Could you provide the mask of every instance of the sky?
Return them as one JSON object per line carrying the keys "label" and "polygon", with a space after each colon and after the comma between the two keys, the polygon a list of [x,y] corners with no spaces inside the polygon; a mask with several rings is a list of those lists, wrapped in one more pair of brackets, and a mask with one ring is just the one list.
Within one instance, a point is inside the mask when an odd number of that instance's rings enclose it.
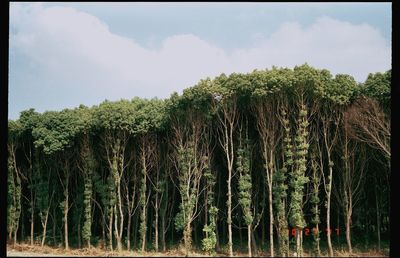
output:
{"label": "sky", "polygon": [[246,73],[255,70],[269,69],[273,66],[290,68],[306,63],[318,69],[328,69],[334,74],[350,74],[359,82],[364,82],[369,73],[391,70],[391,42],[392,18],[391,3],[126,3],[89,2],[61,3],[52,2],[42,3],[10,2],[9,65],[9,119],[17,119],[21,111],[32,108],[39,112],[77,107],[81,104],[88,106],[97,105],[106,100],[131,99],[135,96],[146,98],[167,98],[174,92],[181,93],[183,89],[193,86],[201,79],[236,72]]}

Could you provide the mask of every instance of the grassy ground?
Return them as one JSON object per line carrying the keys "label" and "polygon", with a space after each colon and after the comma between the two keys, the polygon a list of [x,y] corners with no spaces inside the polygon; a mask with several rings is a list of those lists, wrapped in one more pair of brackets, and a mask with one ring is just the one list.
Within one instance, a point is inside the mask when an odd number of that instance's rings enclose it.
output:
{"label": "grassy ground", "polygon": [[[42,257],[51,256],[58,256],[95,257],[99,256],[108,257],[120,256],[125,257],[174,257],[178,256],[182,257],[186,255],[184,252],[178,248],[172,249],[164,253],[151,251],[147,252],[131,251],[113,252],[99,248],[81,249],[71,249],[67,251],[60,247],[59,248],[46,246],[42,247],[38,245],[32,246],[25,244],[16,244],[15,246],[11,245],[7,245],[7,256],[25,256],[23,257],[36,256]],[[389,257],[389,250],[387,246],[379,252],[374,249],[366,250],[354,249],[353,254],[350,255],[345,248],[341,249],[335,249],[334,255],[337,257]],[[190,253],[190,256],[194,257],[211,256],[200,252],[198,249]],[[234,256],[244,257],[248,256],[244,248],[244,252],[235,252]],[[228,256],[226,250],[222,250],[222,252],[214,255],[215,257]],[[256,256],[269,256],[269,252],[259,251]],[[321,250],[323,256],[327,256],[326,250]],[[304,256],[311,255],[304,251]]]}

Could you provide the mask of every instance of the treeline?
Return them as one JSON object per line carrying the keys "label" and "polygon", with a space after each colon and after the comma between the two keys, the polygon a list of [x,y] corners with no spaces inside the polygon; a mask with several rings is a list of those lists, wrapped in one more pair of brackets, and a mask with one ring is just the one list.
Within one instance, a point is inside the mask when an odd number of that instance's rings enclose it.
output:
{"label": "treeline", "polygon": [[364,84],[359,84],[349,75],[331,75],[329,71],[302,65],[293,69],[279,68],[243,74],[221,75],[215,78],[202,80],[196,85],[183,91],[182,96],[175,93],[167,100],[133,98],[132,100],[106,101],[90,108],[82,105],[77,108],[38,113],[31,109],[22,112],[16,121],[8,120],[8,179],[7,228],[9,242],[28,241],[33,244],[83,248],[94,246],[110,249],[148,250],[164,251],[178,244],[188,253],[192,248],[200,248],[209,253],[225,251],[232,256],[234,251],[247,250],[250,256],[264,250],[273,256],[303,255],[303,248],[308,254],[333,256],[335,247],[346,245],[350,253],[354,243],[367,246],[387,241],[389,232],[390,186],[390,92],[391,72],[370,74]]}

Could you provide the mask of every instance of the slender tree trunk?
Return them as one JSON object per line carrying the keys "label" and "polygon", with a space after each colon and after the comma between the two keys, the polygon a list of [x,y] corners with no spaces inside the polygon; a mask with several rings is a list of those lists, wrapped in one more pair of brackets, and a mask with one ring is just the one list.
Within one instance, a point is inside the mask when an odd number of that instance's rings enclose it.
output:
{"label": "slender tree trunk", "polygon": [[316,226],[316,230],[318,233],[318,237],[316,241],[317,245],[317,256],[320,257],[321,255],[320,247],[320,243],[319,228],[319,222]]}
{"label": "slender tree trunk", "polygon": [[[332,166],[329,166],[329,181],[328,185],[327,204],[327,212],[326,216],[327,218],[326,224],[327,222],[327,231],[328,229],[327,236],[327,240],[329,252],[329,256],[333,257],[333,251],[331,239],[330,229],[331,229],[330,221],[330,217],[331,199],[331,195],[332,181],[332,177],[333,171]],[[330,163],[331,163],[330,159],[328,159]]]}
{"label": "slender tree trunk", "polygon": [[[225,145],[224,147],[227,160],[228,170],[228,176],[227,185],[228,189],[227,196],[227,214],[228,234],[228,238],[229,256],[233,257],[233,251],[232,228],[232,193],[231,184],[233,165],[234,153],[233,142],[233,138],[234,122],[229,121],[227,126],[225,123],[224,130]],[[229,134],[228,132],[228,128],[226,127],[229,127]]]}
{"label": "slender tree trunk", "polygon": [[133,235],[133,247],[134,249],[137,243],[137,234],[138,230],[136,230],[138,226],[139,215],[137,212],[134,217]]}
{"label": "slender tree trunk", "polygon": [[346,239],[348,247],[348,250],[351,255],[352,253],[351,236],[350,226],[351,218],[351,208],[347,211],[346,222]]}
{"label": "slender tree trunk", "polygon": [[247,225],[248,241],[248,256],[251,257],[252,257],[251,246],[251,225]]}
{"label": "slender tree trunk", "polygon": [[220,249],[219,232],[218,227],[218,222],[216,219],[216,225],[215,229],[216,237],[216,251],[218,252]]}
{"label": "slender tree trunk", "polygon": [[105,219],[103,216],[102,231],[102,245],[103,245],[102,247],[103,249],[106,245],[106,239],[105,226],[105,222],[106,224]]}
{"label": "slender tree trunk", "polygon": [[159,235],[158,228],[158,216],[159,218],[158,209],[158,193],[156,193],[155,208],[155,248],[157,253],[159,249],[159,244],[158,240],[159,236],[157,235]]}
{"label": "slender tree trunk", "polygon": [[381,249],[381,239],[380,218],[380,212],[378,198],[377,184],[375,184],[375,189],[376,209],[377,227],[377,231],[378,247],[378,251],[382,250]]}
{"label": "slender tree trunk", "polygon": [[68,250],[69,250],[68,233],[68,217],[69,201],[68,184],[68,177],[66,183],[65,195],[65,199],[64,214],[64,229],[65,245],[65,249]]}
{"label": "slender tree trunk", "polygon": [[31,204],[31,223],[30,238],[30,245],[34,245],[34,205],[32,201]]}
{"label": "slender tree trunk", "polygon": [[258,251],[257,249],[256,240],[254,232],[254,230],[251,230],[251,240],[252,250],[252,254],[257,255]]}
{"label": "slender tree trunk", "polygon": [[14,240],[13,238],[14,247],[17,243],[17,239],[18,225],[18,221],[16,227],[15,225],[14,236]]}
{"label": "slender tree trunk", "polygon": [[109,248],[112,252],[113,248],[113,236],[112,231],[113,233],[112,228],[113,216],[113,212],[112,210],[110,215],[109,222]]}
{"label": "slender tree trunk", "polygon": [[229,170],[228,177],[228,216],[227,220],[228,224],[228,240],[229,252],[229,256],[232,257],[233,255],[233,250],[232,231],[232,209],[231,205],[232,201],[231,180],[232,172],[230,168]]}
{"label": "slender tree trunk", "polygon": [[165,219],[163,215],[161,218],[161,233],[162,231],[161,238],[161,243],[163,252],[167,251],[166,250],[166,242],[165,237],[166,233],[165,226],[166,228],[165,223]]}
{"label": "slender tree trunk", "polygon": [[[145,251],[146,239],[146,235],[147,237],[146,230],[143,234],[142,232],[141,250],[143,252]],[[144,218],[144,221],[141,221],[141,223],[145,223],[146,225],[146,207],[143,207],[142,212],[142,218]]]}
{"label": "slender tree trunk", "polygon": [[302,230],[304,229],[300,228],[295,228],[296,232],[296,255],[297,257],[301,257],[303,256],[302,243],[303,242],[302,237]]}
{"label": "slender tree trunk", "polygon": [[130,251],[131,247],[131,223],[132,217],[130,214],[128,217],[127,235],[127,250]]}
{"label": "slender tree trunk", "polygon": [[78,223],[77,227],[78,227],[77,235],[78,239],[78,248],[81,249],[81,216],[79,216]]}
{"label": "slender tree trunk", "polygon": [[184,234],[184,238],[185,248],[186,256],[188,256],[191,248],[191,225],[190,220],[186,225],[183,234]]}
{"label": "slender tree trunk", "polygon": [[43,235],[41,245],[43,248],[46,238],[47,228],[48,218],[49,212],[49,208],[46,213],[45,222],[44,220],[43,229]]}
{"label": "slender tree trunk", "polygon": [[[122,243],[122,238],[124,219],[124,215],[122,209],[122,204],[121,189],[120,180],[119,178],[117,186],[118,194],[118,199],[119,217],[119,229],[117,232],[117,243],[118,251],[122,251],[123,248]],[[119,173],[119,177],[123,176],[122,175],[122,171]],[[117,211],[116,214],[118,214]],[[117,216],[116,217],[117,219]],[[116,228],[117,230],[117,227]]]}
{"label": "slender tree trunk", "polygon": [[9,233],[8,237],[10,244],[13,240],[13,230],[10,230]]}
{"label": "slender tree trunk", "polygon": [[53,235],[52,233],[53,237],[53,245],[56,245],[56,222],[55,209],[53,209],[53,215],[52,219],[53,225],[53,230],[52,228],[53,232],[52,231]]}
{"label": "slender tree trunk", "polygon": [[25,233],[24,218],[25,216],[24,209],[21,209],[21,223],[22,221],[21,226],[21,240],[24,241],[25,239]]}
{"label": "slender tree trunk", "polygon": [[265,217],[261,218],[261,241],[262,243],[260,244],[264,245],[265,243],[265,218],[263,218]]}
{"label": "slender tree trunk", "polygon": [[141,251],[144,252],[145,250],[146,238],[147,234],[145,233],[147,232],[146,227],[146,214],[147,198],[146,194],[147,174],[147,169],[146,158],[144,142],[141,144],[143,145],[142,150],[142,163],[143,175],[143,179],[142,184],[145,186],[143,192],[141,193],[142,203],[141,225],[142,228],[142,224],[144,228],[145,228],[143,232],[141,232],[142,243],[141,244]]}
{"label": "slender tree trunk", "polygon": [[273,233],[273,226],[274,222],[273,213],[272,193],[272,173],[271,175],[271,179],[269,183],[268,182],[269,196],[269,211],[270,225],[269,229],[270,237],[270,253],[271,257],[274,257],[274,250]]}
{"label": "slender tree trunk", "polygon": [[[149,230],[147,237],[147,242],[149,242],[147,243],[152,242],[151,239],[152,241],[152,230]],[[147,208],[147,215],[150,219],[151,217],[151,215],[150,206],[145,207]],[[149,220],[148,222],[146,217],[146,223],[149,223]]]}
{"label": "slender tree trunk", "polygon": [[[336,226],[337,224],[338,229],[340,226],[340,216],[339,209],[336,209],[337,221]],[[339,237],[335,238],[337,239],[337,246],[340,247],[340,241]]]}

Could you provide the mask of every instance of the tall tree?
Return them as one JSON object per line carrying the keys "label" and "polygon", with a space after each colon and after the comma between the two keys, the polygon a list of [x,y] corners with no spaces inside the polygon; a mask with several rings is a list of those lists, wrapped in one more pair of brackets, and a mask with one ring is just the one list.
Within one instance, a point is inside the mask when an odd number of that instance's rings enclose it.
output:
{"label": "tall tree", "polygon": [[13,241],[15,245],[17,241],[17,234],[19,226],[19,222],[21,213],[21,196],[22,194],[20,169],[18,168],[16,156],[17,149],[20,143],[19,137],[21,133],[21,124],[17,121],[8,120],[8,133],[9,135],[7,147],[8,147],[8,182],[7,221],[9,237],[9,241]]}
{"label": "tall tree", "polygon": [[246,135],[244,140],[242,134],[242,126],[240,127],[239,146],[237,150],[237,170],[239,174],[239,180],[238,184],[239,192],[239,204],[241,205],[243,212],[245,223],[247,226],[248,236],[248,256],[252,258],[251,243],[251,227],[253,222],[252,199],[252,191],[251,172],[250,159],[251,161],[250,144],[248,136],[247,122],[246,124]]}
{"label": "tall tree", "polygon": [[[207,139],[207,118],[199,112],[205,108],[201,103],[202,99],[195,98],[198,94],[202,96],[203,92],[192,91],[194,92],[186,91],[182,99],[178,99],[174,106],[180,109],[177,113],[172,123],[172,128],[174,136],[173,146],[176,152],[175,166],[178,179],[178,189],[181,196],[181,202],[179,208],[179,213],[176,215],[175,222],[176,229],[183,230],[183,238],[187,255],[191,251],[192,224],[195,218],[200,214],[199,205],[199,197],[203,191],[201,181],[203,175],[209,164],[207,153],[209,146]],[[194,102],[199,100],[199,103]]]}

